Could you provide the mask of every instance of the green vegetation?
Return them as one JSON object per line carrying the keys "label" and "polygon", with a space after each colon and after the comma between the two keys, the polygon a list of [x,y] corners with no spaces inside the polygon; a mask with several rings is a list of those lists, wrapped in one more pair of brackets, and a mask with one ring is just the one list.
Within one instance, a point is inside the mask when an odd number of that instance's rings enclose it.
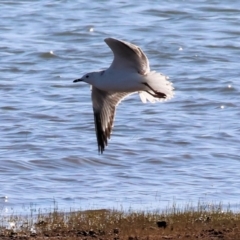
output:
{"label": "green vegetation", "polygon": [[22,216],[14,215],[5,217],[1,216],[0,239],[4,240],[11,239],[87,239],[111,239],[115,240],[120,239],[134,240],[147,239],[231,239],[240,239],[240,213],[231,211],[230,207],[225,211],[220,204],[216,205],[200,204],[195,208],[189,205],[181,209],[177,208],[175,205],[161,212],[128,211],[106,210],[107,209],[81,211],[61,212],[56,209],[48,213],[43,213],[39,209],[38,214],[29,216]]}

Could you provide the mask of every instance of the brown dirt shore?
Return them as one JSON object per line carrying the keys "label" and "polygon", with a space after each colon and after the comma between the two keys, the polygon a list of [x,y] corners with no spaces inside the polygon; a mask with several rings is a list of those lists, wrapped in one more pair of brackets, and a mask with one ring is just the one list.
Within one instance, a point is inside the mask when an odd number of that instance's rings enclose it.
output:
{"label": "brown dirt shore", "polygon": [[173,229],[172,233],[166,233],[157,229],[152,228],[151,230],[144,233],[142,231],[138,231],[142,233],[137,234],[138,230],[134,229],[134,233],[129,235],[121,234],[121,230],[119,233],[114,233],[114,229],[111,233],[100,232],[102,233],[97,232],[93,230],[85,231],[77,231],[79,230],[71,231],[55,231],[46,233],[38,234],[19,233],[1,234],[0,237],[1,240],[10,240],[14,239],[29,240],[41,240],[45,239],[54,240],[62,239],[71,240],[75,239],[78,240],[94,240],[92,239],[101,240],[116,240],[120,239],[133,240],[147,240],[170,239],[174,240],[177,239],[200,239],[204,240],[211,239],[233,239],[240,240],[240,233],[239,229],[234,228],[230,229],[204,229],[196,231],[186,230],[187,231],[175,232]]}
{"label": "brown dirt shore", "polygon": [[44,239],[55,240],[59,239],[72,240],[88,240],[92,239],[101,240],[135,240],[182,239],[200,239],[204,240],[211,239],[221,239],[225,240],[232,239],[240,240],[240,213],[234,213],[230,211],[223,211],[218,208],[210,211],[205,209],[198,209],[197,211],[190,209],[182,211],[176,211],[176,209],[163,213],[128,212],[124,212],[105,210],[93,210],[68,213],[53,212],[48,214],[40,214],[36,217],[28,217],[12,216],[8,219],[4,219],[0,217],[0,222],[10,223],[15,227],[4,226],[0,226],[0,240],[11,240],[15,239],[28,240],[40,240]]}

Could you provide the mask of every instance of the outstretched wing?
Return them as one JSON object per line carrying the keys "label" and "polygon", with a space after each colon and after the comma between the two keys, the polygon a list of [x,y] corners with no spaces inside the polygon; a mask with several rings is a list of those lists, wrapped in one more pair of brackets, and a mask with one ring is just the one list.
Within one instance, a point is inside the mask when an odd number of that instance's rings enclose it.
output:
{"label": "outstretched wing", "polygon": [[119,103],[127,96],[131,94],[132,93],[126,92],[109,92],[103,91],[93,86],[92,89],[92,98],[94,117],[96,134],[98,146],[98,151],[102,154],[104,150],[107,145],[109,139],[112,131],[115,114],[116,108]]}
{"label": "outstretched wing", "polygon": [[139,47],[133,44],[123,41],[112,38],[107,38],[104,40],[111,49],[112,50],[114,55],[114,59],[110,67],[111,68],[125,68],[123,69],[130,68],[135,69],[138,73],[143,75],[147,74],[150,70],[148,58],[147,57]]}

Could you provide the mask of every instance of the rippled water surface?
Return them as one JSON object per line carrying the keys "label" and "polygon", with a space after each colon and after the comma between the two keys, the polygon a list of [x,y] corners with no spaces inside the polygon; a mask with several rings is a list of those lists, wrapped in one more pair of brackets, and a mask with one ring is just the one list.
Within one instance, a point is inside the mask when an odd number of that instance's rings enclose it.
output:
{"label": "rippled water surface", "polygon": [[[240,193],[240,87],[239,83],[240,69],[240,1],[188,1],[143,1],[136,5],[134,1],[63,1],[1,1],[0,42],[0,124],[1,141],[0,146],[0,207],[5,211],[18,210],[33,204],[40,208],[48,208],[55,200],[61,209],[78,208],[109,208],[130,207],[138,209],[157,209],[166,206],[171,202],[196,203],[201,199],[205,201],[238,204]],[[142,104],[137,95],[132,95],[119,105],[111,140],[103,155],[98,155],[94,127],[89,85],[83,83],[73,84],[73,80],[90,71],[107,68],[111,62],[113,57],[111,51],[103,40],[107,37],[113,37],[129,41],[140,46],[149,58],[152,69],[159,71],[169,76],[175,87],[175,98],[167,102],[155,104]]]}

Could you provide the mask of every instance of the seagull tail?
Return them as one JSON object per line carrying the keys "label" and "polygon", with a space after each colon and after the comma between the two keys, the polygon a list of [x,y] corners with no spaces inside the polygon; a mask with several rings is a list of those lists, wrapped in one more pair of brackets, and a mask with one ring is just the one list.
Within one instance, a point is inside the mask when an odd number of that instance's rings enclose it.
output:
{"label": "seagull tail", "polygon": [[139,92],[140,99],[141,99],[144,104],[148,101],[152,103],[156,102],[157,101],[162,101],[171,99],[174,95],[173,90],[174,89],[171,82],[168,81],[168,77],[165,76],[160,73],[153,71],[152,71],[145,76],[145,82],[143,83],[145,87],[144,91]]}

